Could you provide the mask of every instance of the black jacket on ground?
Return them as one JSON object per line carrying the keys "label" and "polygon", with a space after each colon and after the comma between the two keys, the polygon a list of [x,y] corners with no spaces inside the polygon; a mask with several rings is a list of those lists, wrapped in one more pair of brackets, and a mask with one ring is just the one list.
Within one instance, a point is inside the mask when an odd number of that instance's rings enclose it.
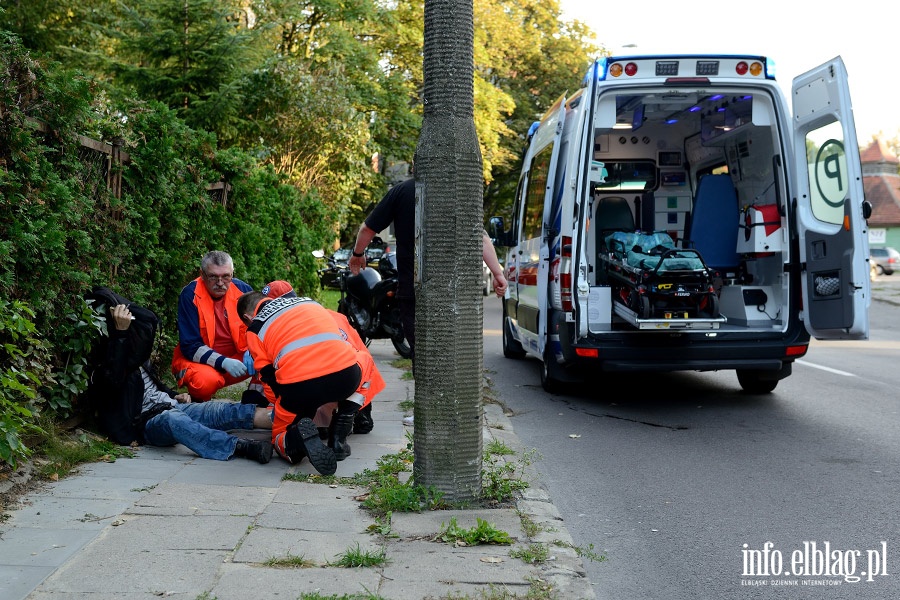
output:
{"label": "black jacket on ground", "polygon": [[[143,427],[147,420],[161,411],[142,413],[144,384],[140,369],[142,365],[160,389],[174,397],[175,393],[161,382],[149,361],[153,348],[159,318],[150,310],[132,303],[127,299],[104,287],[96,287],[85,298],[92,303],[92,307],[105,315],[108,337],[102,336],[96,340],[92,353],[92,363],[93,367],[87,392],[84,396],[88,411],[92,413],[102,432],[117,444],[128,445],[134,442],[143,443]],[[115,328],[111,310],[118,304],[127,304],[135,320],[125,332]]]}

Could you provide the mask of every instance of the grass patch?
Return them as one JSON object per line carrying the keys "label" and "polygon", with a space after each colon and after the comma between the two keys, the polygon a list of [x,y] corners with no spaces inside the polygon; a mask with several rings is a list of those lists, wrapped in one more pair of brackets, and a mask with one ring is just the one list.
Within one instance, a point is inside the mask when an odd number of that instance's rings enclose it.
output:
{"label": "grass patch", "polygon": [[558,540],[553,543],[560,547],[569,548],[575,551],[580,558],[585,558],[593,562],[605,562],[606,557],[594,551],[594,547],[591,543],[587,547],[577,546],[573,544]]}
{"label": "grass patch", "polygon": [[324,288],[319,290],[317,301],[323,306],[331,310],[337,311],[338,303],[340,299],[340,290],[328,288]]}
{"label": "grass patch", "polygon": [[266,566],[280,568],[308,568],[318,566],[315,562],[305,559],[302,555],[300,556],[290,554],[284,557],[274,557],[267,560],[263,563]]}
{"label": "grass patch", "polygon": [[56,480],[69,474],[81,464],[88,462],[114,462],[119,458],[134,458],[133,448],[118,445],[104,437],[89,431],[79,430],[71,432],[61,431],[53,424],[42,425],[48,436],[38,444],[39,459],[35,460],[36,471],[39,477],[46,480]]}
{"label": "grass patch", "polygon": [[469,546],[485,544],[504,545],[512,544],[513,540],[507,532],[498,529],[492,524],[480,518],[476,518],[476,525],[468,529],[463,529],[458,524],[454,516],[447,525],[442,524],[442,529],[435,539],[441,541]]}
{"label": "grass patch", "polygon": [[362,550],[358,543],[355,549],[351,548],[340,555],[337,561],[328,563],[328,566],[335,566],[347,568],[364,567],[372,567],[386,565],[389,561],[383,549],[376,551]]}
{"label": "grass patch", "polygon": [[515,451],[504,442],[497,440],[493,440],[488,443],[484,450],[487,453],[491,455],[503,456],[514,455]]}
{"label": "grass patch", "polygon": [[392,512],[388,512],[382,517],[375,516],[375,522],[367,527],[368,532],[386,537],[391,537],[398,538],[399,536],[391,532],[391,520]]}
{"label": "grass patch", "polygon": [[544,529],[529,516],[517,509],[517,513],[520,518],[524,533],[530,538],[533,537]]}
{"label": "grass patch", "polygon": [[390,364],[395,368],[407,371],[412,371],[412,360],[405,358],[399,358],[394,360]]}
{"label": "grass patch", "polygon": [[301,593],[298,600],[386,600],[381,596],[367,592],[356,594],[330,595],[322,595],[316,592],[310,593]]}
{"label": "grass patch", "polygon": [[549,549],[545,544],[535,543],[523,548],[510,550],[510,557],[517,558],[529,564],[536,564],[546,562],[549,556]]}
{"label": "grass patch", "polygon": [[507,502],[513,499],[516,493],[529,487],[528,483],[524,478],[524,472],[526,467],[533,463],[538,452],[534,449],[525,452],[517,461],[508,460],[509,453],[516,454],[509,447],[500,442],[491,442],[485,449],[483,456],[482,480],[482,497],[489,502],[500,503]]}

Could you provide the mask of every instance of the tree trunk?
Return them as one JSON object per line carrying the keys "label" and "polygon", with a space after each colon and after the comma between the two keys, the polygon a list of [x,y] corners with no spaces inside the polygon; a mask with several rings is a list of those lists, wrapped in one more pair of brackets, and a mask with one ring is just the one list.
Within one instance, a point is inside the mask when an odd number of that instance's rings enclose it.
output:
{"label": "tree trunk", "polygon": [[441,490],[448,501],[476,500],[481,493],[482,441],[483,302],[480,294],[482,209],[482,162],[474,122],[473,0],[426,0],[424,26],[424,116],[414,164],[416,180],[416,304],[414,476],[416,483]]}

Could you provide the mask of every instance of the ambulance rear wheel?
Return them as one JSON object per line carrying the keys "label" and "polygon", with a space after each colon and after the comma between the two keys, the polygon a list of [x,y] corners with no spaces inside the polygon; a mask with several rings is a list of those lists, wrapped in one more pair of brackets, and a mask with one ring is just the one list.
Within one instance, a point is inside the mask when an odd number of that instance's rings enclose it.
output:
{"label": "ambulance rear wheel", "polygon": [[776,387],[779,380],[774,378],[762,378],[763,371],[753,370],[737,370],[737,374],[738,380],[744,392],[755,394],[764,394],[772,392]]}
{"label": "ambulance rear wheel", "polygon": [[547,392],[553,394],[557,394],[563,392],[565,386],[560,380],[555,378],[553,374],[556,363],[555,355],[551,352],[548,344],[545,348],[541,365],[541,384],[543,389]]}

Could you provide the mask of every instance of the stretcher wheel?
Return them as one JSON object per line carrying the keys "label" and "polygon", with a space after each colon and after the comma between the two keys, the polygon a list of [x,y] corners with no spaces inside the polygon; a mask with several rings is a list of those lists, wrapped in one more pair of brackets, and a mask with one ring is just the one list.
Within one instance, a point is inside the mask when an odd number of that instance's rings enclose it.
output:
{"label": "stretcher wheel", "polygon": [[640,303],[640,309],[639,313],[641,316],[641,318],[649,318],[651,315],[651,310],[650,299],[645,295],[639,295]]}
{"label": "stretcher wheel", "polygon": [[630,304],[632,309],[638,317],[644,319],[649,318],[651,313],[650,298],[633,290]]}
{"label": "stretcher wheel", "polygon": [[708,315],[712,318],[717,318],[720,316],[719,297],[713,293],[709,293],[706,299],[705,305],[705,309]]}

